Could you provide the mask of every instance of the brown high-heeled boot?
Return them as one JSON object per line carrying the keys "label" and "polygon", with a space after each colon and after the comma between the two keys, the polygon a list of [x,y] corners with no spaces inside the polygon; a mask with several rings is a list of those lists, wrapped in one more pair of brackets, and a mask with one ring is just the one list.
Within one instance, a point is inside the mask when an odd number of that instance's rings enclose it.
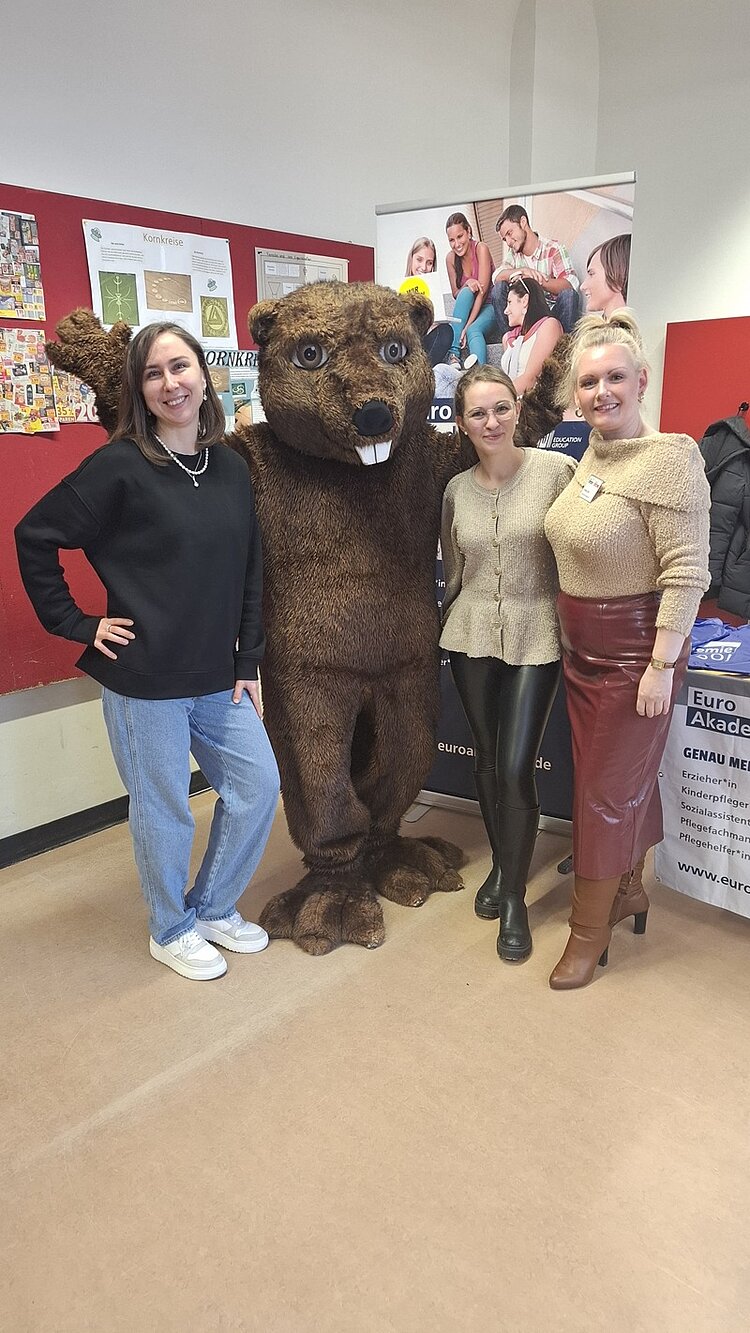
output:
{"label": "brown high-heeled boot", "polygon": [[642,882],[642,876],[645,858],[641,858],[637,865],[629,872],[625,872],[621,877],[619,887],[613,905],[609,923],[613,927],[630,916],[634,917],[633,931],[637,934],[645,933],[647,916],[650,904]]}
{"label": "brown high-heeled boot", "polygon": [[565,990],[583,987],[593,979],[597,965],[606,966],[611,935],[610,915],[620,881],[619,876],[601,880],[591,880],[575,875],[570,921],[570,935],[562,956],[549,978],[549,986],[555,990]]}

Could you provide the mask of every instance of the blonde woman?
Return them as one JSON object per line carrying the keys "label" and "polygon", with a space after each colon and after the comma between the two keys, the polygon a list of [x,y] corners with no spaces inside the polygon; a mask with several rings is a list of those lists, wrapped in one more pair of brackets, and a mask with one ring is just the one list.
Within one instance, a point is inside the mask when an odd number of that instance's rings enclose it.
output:
{"label": "blonde woman", "polygon": [[708,587],[709,492],[698,447],[688,436],[658,433],[644,419],[642,403],[649,376],[637,324],[629,312],[621,311],[609,322],[594,314],[580,320],[571,348],[567,380],[560,388],[560,402],[573,400],[592,429],[589,445],[570,483],[546,514],[545,530],[556,556],[561,588],[558,604],[574,761],[573,855],[575,878],[568,944],[549,981],[554,990],[585,986],[607,961],[612,924],[634,914],[644,926],[649,903],[640,884],[632,891],[627,878],[663,834],[657,776],[674,702],[686,669],[691,630],[703,591]]}

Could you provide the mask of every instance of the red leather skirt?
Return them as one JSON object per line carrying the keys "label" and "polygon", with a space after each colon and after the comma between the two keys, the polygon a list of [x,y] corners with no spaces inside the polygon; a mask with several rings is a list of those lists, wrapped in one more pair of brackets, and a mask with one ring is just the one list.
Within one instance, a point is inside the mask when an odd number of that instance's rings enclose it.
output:
{"label": "red leather skirt", "polygon": [[672,704],[668,714],[651,719],[637,715],[636,703],[639,680],[653,653],[656,617],[660,599],[656,593],[606,600],[573,597],[561,592],[558,601],[568,711],[571,725],[574,768],[573,829],[573,859],[575,872],[588,879],[605,879],[630,870],[663,836],[662,811],[658,787],[658,769],[667,738],[673,704],[683,682],[689,651],[687,639],[673,678]]}

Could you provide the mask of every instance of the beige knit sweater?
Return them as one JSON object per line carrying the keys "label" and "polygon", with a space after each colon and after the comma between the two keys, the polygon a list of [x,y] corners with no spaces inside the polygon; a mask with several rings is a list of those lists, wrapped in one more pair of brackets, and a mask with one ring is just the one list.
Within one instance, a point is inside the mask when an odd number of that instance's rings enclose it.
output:
{"label": "beige knit sweater", "polygon": [[[703,591],[709,586],[708,562],[710,493],[698,447],[689,436],[657,433],[637,439],[604,441],[595,430],[570,484],[547,512],[545,530],[556,556],[561,588],[571,596],[602,599],[615,598],[661,590],[663,594],[655,625],[687,636],[691,630]],[[581,498],[582,489],[592,474],[604,483],[590,502]]]}
{"label": "beige knit sweater", "polygon": [[544,534],[544,515],[570,479],[576,462],[563,454],[524,448],[524,463],[512,479],[498,490],[487,490],[477,482],[473,468],[454,477],[444,492],[441,543],[445,582],[441,647],[476,657],[496,657],[511,665],[538,665],[560,659],[559,635],[555,611],[558,583],[553,553]]}

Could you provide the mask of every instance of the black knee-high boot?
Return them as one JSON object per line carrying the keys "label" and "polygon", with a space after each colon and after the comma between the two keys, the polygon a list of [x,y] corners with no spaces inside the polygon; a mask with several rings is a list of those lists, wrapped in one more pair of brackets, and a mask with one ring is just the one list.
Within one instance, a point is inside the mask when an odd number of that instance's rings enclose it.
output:
{"label": "black knee-high boot", "polygon": [[474,908],[476,915],[483,919],[493,920],[498,918],[501,887],[500,847],[498,831],[497,794],[497,781],[495,773],[490,771],[481,771],[474,774],[476,789],[482,815],[492,852],[492,867],[489,874],[479,889],[475,897]]}
{"label": "black knee-high boot", "polygon": [[497,944],[498,955],[506,961],[522,961],[531,954],[532,942],[525,899],[527,875],[533,854],[540,812],[539,807],[522,809],[506,806],[501,803],[498,807],[498,834],[500,851],[501,885],[499,904],[500,929]]}

